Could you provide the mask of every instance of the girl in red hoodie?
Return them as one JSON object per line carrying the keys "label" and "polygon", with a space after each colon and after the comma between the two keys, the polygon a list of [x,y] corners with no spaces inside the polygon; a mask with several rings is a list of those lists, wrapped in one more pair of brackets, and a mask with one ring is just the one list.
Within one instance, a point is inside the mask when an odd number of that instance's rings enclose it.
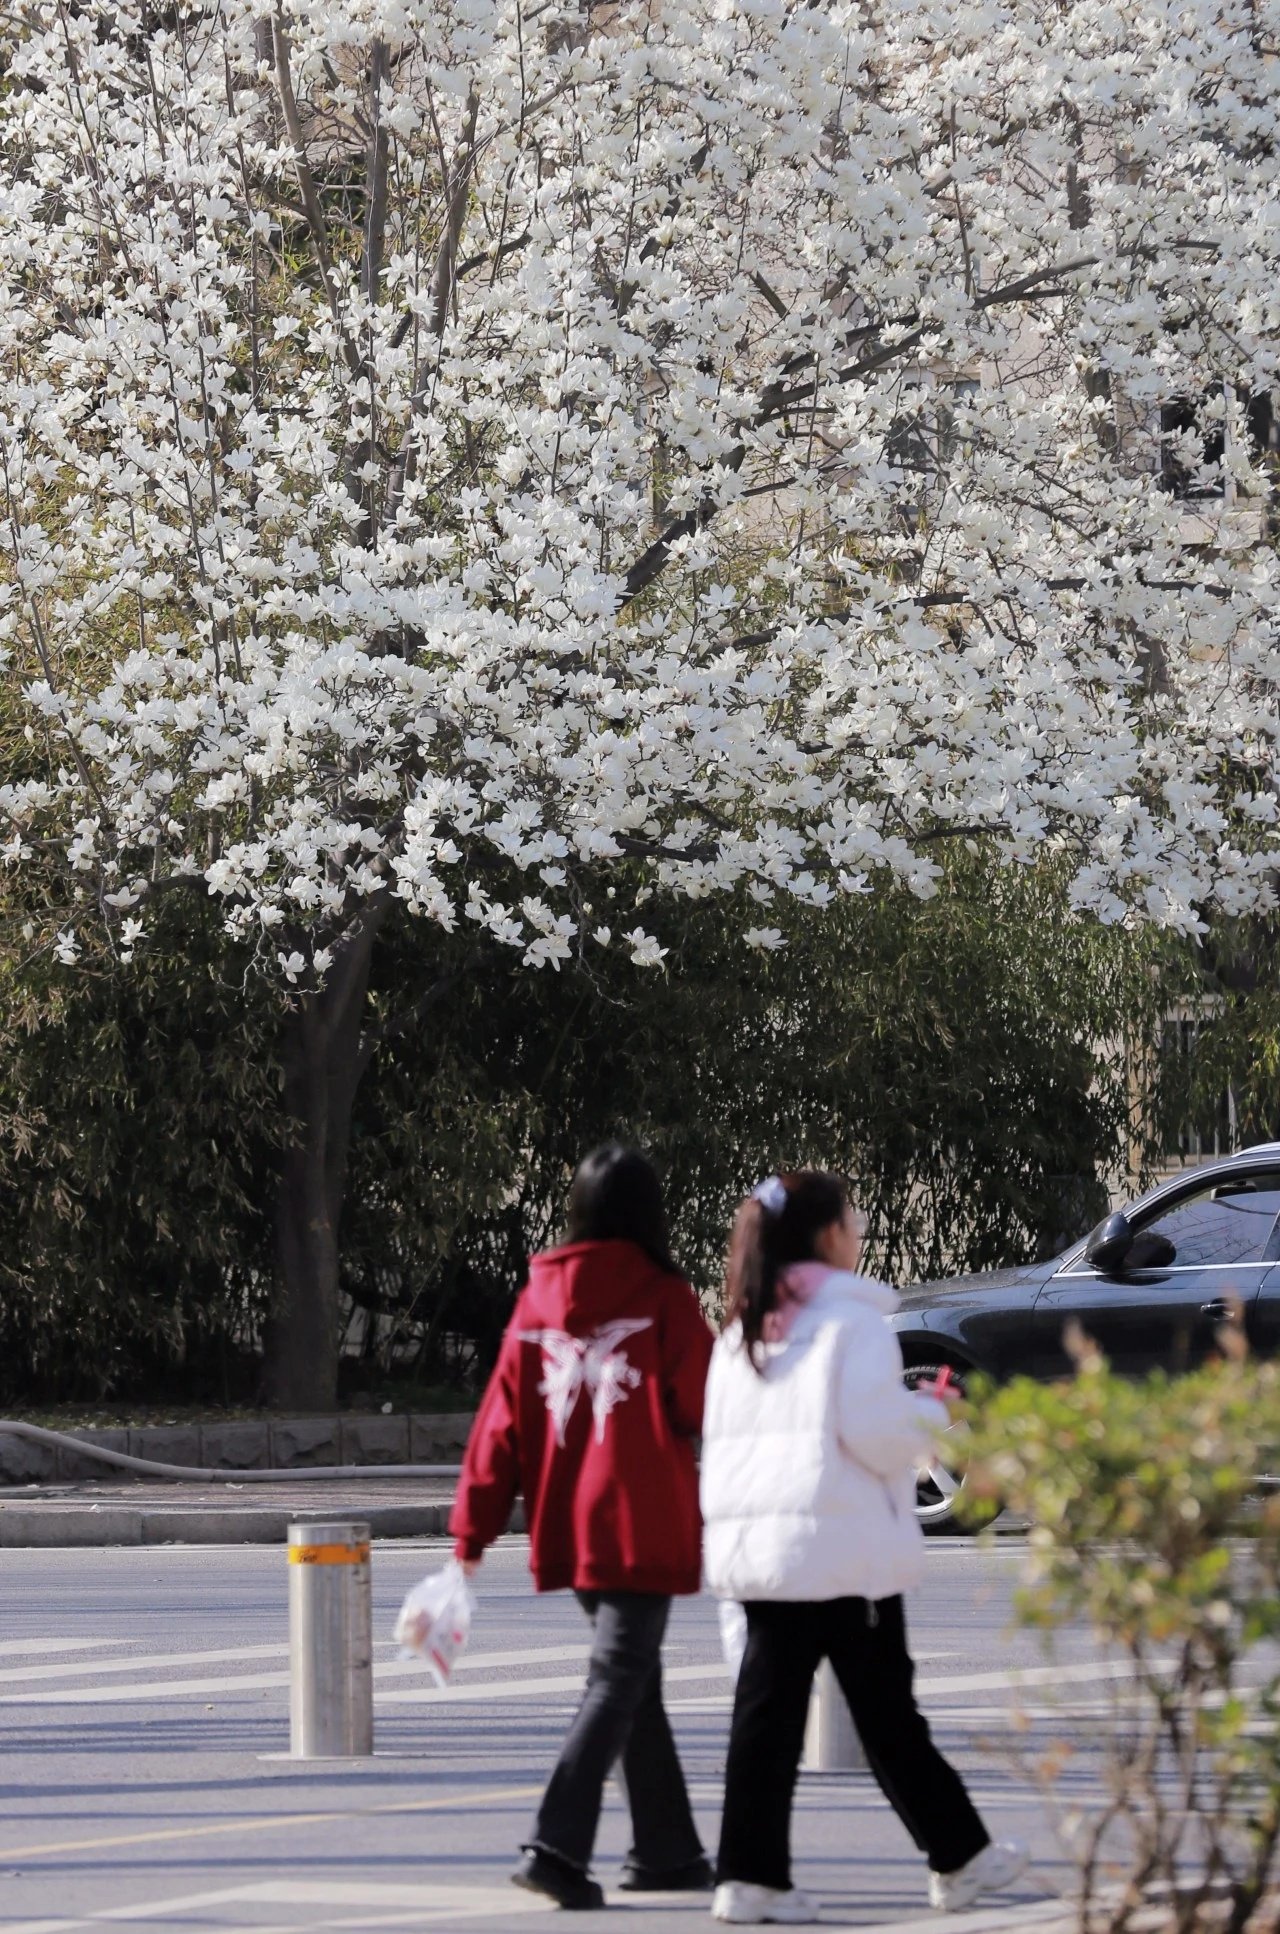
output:
{"label": "girl in red hoodie", "polygon": [[693,1291],[670,1259],[662,1190],[651,1164],[636,1151],[609,1143],[584,1158],[573,1180],[565,1245],[533,1257],[471,1433],[450,1525],[457,1555],[469,1571],[506,1526],[517,1492],[525,1497],[532,1574],[538,1591],[573,1588],[594,1628],[587,1683],[513,1881],[575,1910],[602,1907],[604,1891],[588,1874],[606,1779],[618,1763],[632,1817],[633,1842],[619,1886],[627,1890],[711,1888],[712,1873],[695,1828],[662,1697],[661,1648],[672,1595],[697,1593],[701,1576],[701,1527],[694,1451],[713,1339]]}

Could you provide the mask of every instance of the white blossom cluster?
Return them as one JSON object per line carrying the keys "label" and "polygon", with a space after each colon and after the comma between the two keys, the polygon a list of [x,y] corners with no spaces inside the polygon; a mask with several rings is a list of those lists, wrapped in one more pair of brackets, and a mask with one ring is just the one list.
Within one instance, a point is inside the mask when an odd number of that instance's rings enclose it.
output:
{"label": "white blossom cluster", "polygon": [[[202,882],[269,969],[298,984],[323,976],[354,922],[391,895],[444,926],[471,920],[536,965],[596,943],[662,958],[620,886],[614,933],[583,899],[588,872],[705,896],[748,882],[761,910],[745,941],[776,947],[775,895],[819,904],[893,874],[928,894],[946,838],[989,838],[1011,862],[1072,855],[1076,905],[1181,929],[1275,901],[1277,584],[1265,411],[1280,354],[1280,168],[1275,111],[1280,0],[857,0],[609,0],[276,0],[15,0],[0,28],[0,647],[27,751],[0,785],[0,849],[13,867],[56,845],[130,953],[159,890]],[[1166,453],[1207,497],[1194,511],[1157,474],[1162,421]]]}

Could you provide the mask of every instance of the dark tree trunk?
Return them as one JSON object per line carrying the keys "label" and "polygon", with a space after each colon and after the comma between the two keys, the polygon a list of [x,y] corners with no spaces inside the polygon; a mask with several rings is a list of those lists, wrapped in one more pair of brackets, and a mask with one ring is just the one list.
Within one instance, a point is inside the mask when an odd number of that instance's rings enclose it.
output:
{"label": "dark tree trunk", "polygon": [[284,1050],[284,1110],[294,1129],[282,1159],[276,1220],[277,1292],[267,1337],[264,1377],[266,1401],[283,1409],[329,1411],[336,1405],[339,1352],[339,1233],[355,1095],[371,1055],[362,1025],[373,946],[390,901],[369,908],[361,927],[343,942],[322,989],[302,995],[288,1022]]}

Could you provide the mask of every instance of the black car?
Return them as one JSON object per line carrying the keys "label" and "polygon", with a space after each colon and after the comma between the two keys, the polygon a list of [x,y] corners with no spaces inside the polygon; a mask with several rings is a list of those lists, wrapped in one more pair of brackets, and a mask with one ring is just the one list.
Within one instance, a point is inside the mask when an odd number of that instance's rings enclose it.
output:
{"label": "black car", "polygon": [[[946,1365],[962,1388],[966,1374],[978,1369],[998,1379],[1021,1373],[1048,1380],[1070,1370],[1063,1329],[1074,1317],[1120,1372],[1191,1369],[1213,1351],[1221,1324],[1233,1310],[1241,1312],[1250,1347],[1264,1356],[1280,1352],[1280,1143],[1267,1143],[1190,1170],[1105,1218],[1089,1236],[1049,1262],[909,1287],[893,1320],[912,1385],[931,1379]],[[926,1528],[943,1528],[952,1517],[959,1478],[943,1451],[919,1482],[918,1512]]]}

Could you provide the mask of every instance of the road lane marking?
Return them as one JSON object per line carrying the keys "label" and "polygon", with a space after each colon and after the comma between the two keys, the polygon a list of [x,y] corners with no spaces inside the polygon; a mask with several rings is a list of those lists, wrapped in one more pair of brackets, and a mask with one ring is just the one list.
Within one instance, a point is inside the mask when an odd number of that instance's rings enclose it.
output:
{"label": "road lane marking", "polygon": [[[304,1934],[304,1930],[352,1931],[430,1925],[450,1927],[467,1921],[492,1920],[502,1925],[519,1916],[555,1911],[550,1901],[513,1891],[509,1886],[306,1881],[300,1880],[264,1882],[92,1911],[81,1916],[9,1924],[5,1934],[77,1934],[81,1929],[124,1923],[141,1925],[163,1916],[200,1915],[203,1925],[232,1934]],[[1020,1934],[1021,1929],[1068,1934],[1073,1924],[1069,1904],[1059,1897],[1041,1898],[1002,1907],[984,1907],[950,1917],[947,1934]],[[858,1929],[858,1934],[937,1934],[937,1916],[868,1924],[832,1916],[856,1913],[856,1907],[833,1901],[825,1888],[823,1925]],[[220,1908],[264,1907],[339,1910],[265,1924],[247,1922],[240,1916],[215,1919],[210,1910]],[[654,1896],[654,1906],[667,1906],[676,1896]]]}
{"label": "road lane marking", "polygon": [[[151,1829],[135,1833],[100,1835],[83,1839],[14,1847],[0,1845],[0,1865],[21,1865],[23,1861],[66,1854],[173,1842],[271,1830],[284,1827],[336,1823],[356,1819],[439,1812],[541,1797],[544,1788],[542,1784],[456,1793],[452,1796],[302,1813],[280,1811],[268,1815]],[[5,1928],[5,1934],[16,1934],[12,1928]]]}
{"label": "road lane marking", "polygon": [[[382,1690],[379,1706],[494,1701],[581,1690],[586,1655],[581,1644],[515,1653],[463,1654],[454,1670],[477,1672],[508,1665],[573,1659],[582,1663],[572,1675],[531,1677],[440,1687],[428,1684]],[[0,1706],[19,1705],[130,1703],[145,1699],[167,1699],[217,1694],[224,1698],[250,1691],[281,1689],[290,1684],[287,1671],[154,1681],[139,1685],[89,1686],[0,1696]],[[919,1695],[956,1694],[993,1690],[1017,1691],[1041,1685],[1132,1676],[1132,1667],[1124,1660],[1057,1666],[1014,1668],[976,1674],[921,1677],[915,1686]],[[718,1659],[704,1663],[666,1667],[663,1680],[668,1684],[731,1679],[730,1668]],[[375,1680],[409,1677],[424,1671],[419,1662],[395,1660],[373,1666]],[[176,1655],[182,1661],[211,1655]]]}
{"label": "road lane marking", "polygon": [[[955,1693],[1004,1689],[1015,1692],[1024,1688],[1067,1682],[1130,1678],[1135,1674],[1130,1661],[1118,1659],[1038,1667],[1008,1668],[1000,1671],[920,1679],[915,1683],[918,1694]],[[1168,1658],[1146,1661],[1146,1669],[1163,1670],[1175,1663]]]}
{"label": "road lane marking", "polygon": [[[354,1929],[384,1926],[510,1917],[554,1911],[554,1904],[548,1899],[511,1889],[510,1885],[456,1885],[426,1882],[412,1883],[318,1881],[296,1880],[251,1883],[194,1894],[92,1910],[79,1916],[6,1924],[5,1934],[74,1934],[77,1929],[115,1923],[142,1923],[162,1916],[202,1914],[216,1907],[248,1906],[336,1908],[342,1917],[295,1919],[279,1925],[284,1934],[304,1934],[304,1929]],[[274,1930],[255,1925],[251,1934],[276,1934]],[[238,1918],[223,1925],[250,1931]],[[351,1917],[349,1908],[365,1910]]]}
{"label": "road lane marking", "polygon": [[[1010,1668],[983,1673],[918,1677],[914,1685],[917,1697],[995,1690],[1015,1694],[1024,1689],[1070,1682],[1132,1678],[1133,1666],[1126,1660],[1084,1662],[1045,1667]],[[693,1698],[667,1700],[669,1707],[688,1713],[716,1711],[725,1704],[729,1695],[698,1695]],[[1003,1708],[980,1705],[957,1708],[944,1715],[950,1719],[990,1719],[1022,1712],[1022,1706]],[[1164,1670],[1175,1662],[1166,1658],[1149,1661],[1147,1669]],[[667,1679],[695,1676],[691,1671],[666,1673]],[[403,1701],[406,1694],[389,1694],[388,1700]],[[1069,1716],[1071,1707],[1060,1708],[1063,1716]],[[937,1709],[931,1709],[929,1717],[939,1717]],[[716,1676],[709,1670],[702,1677]]]}
{"label": "road lane marking", "polygon": [[[266,1689],[288,1687],[291,1678],[287,1670],[269,1673],[220,1675],[215,1678],[189,1678],[123,1686],[76,1686],[58,1690],[1,1695],[0,1705],[108,1703]],[[233,1663],[240,1659],[287,1656],[287,1647],[279,1645],[106,1661],[92,1667],[67,1664],[37,1667],[22,1671],[0,1672],[0,1682],[72,1678],[157,1670],[177,1665]],[[454,1663],[454,1672],[481,1672],[526,1664],[576,1661],[581,1669],[573,1678],[511,1680],[507,1685],[522,1692],[574,1689],[581,1684],[588,1656],[584,1642],[562,1646],[489,1653],[465,1653]],[[480,1687],[438,1689],[426,1684],[413,1690],[386,1694],[388,1700],[413,1702],[420,1691],[429,1701],[445,1696],[473,1698],[481,1695]],[[425,1670],[421,1661],[396,1659],[372,1665],[376,1680],[421,1676]],[[706,1668],[668,1667],[666,1677],[721,1677],[728,1671],[721,1661],[714,1661]]]}
{"label": "road lane marking", "polygon": [[[430,1685],[391,1690],[380,1696],[379,1705],[428,1704],[522,1696],[534,1693],[574,1691],[581,1688],[584,1678],[580,1675],[511,1680],[461,1687],[451,1684],[441,1688]],[[663,1666],[663,1684],[731,1679],[735,1675],[722,1658],[713,1658],[701,1663]],[[917,1658],[941,1659],[953,1656],[949,1653],[920,1653]]]}
{"label": "road lane marking", "polygon": [[146,1671],[193,1664],[215,1664],[254,1659],[276,1658],[287,1655],[287,1644],[277,1643],[270,1645],[237,1647],[193,1653],[137,1654],[127,1659],[112,1659],[95,1662],[83,1661],[62,1661],[58,1663],[0,1670],[0,1683],[43,1681],[56,1678],[85,1677]]}
{"label": "road lane marking", "polygon": [[[503,1917],[551,1911],[554,1903],[534,1896],[516,1894],[508,1887],[427,1884],[296,1882],[260,1883],[97,1910],[75,1917],[8,1924],[5,1934],[74,1934],[74,1930],[111,1923],[142,1922],[164,1915],[188,1914],[221,1906],[242,1905],[355,1908],[370,1910],[353,1917],[295,1920],[280,1925],[291,1933],[304,1927],[355,1928],[432,1921]],[[413,1911],[387,1914],[377,1911],[387,1908]],[[258,1926],[253,1934],[272,1934]]]}
{"label": "road lane marking", "polygon": [[[139,1685],[67,1687],[49,1691],[0,1695],[0,1705],[110,1703],[130,1703],[141,1700],[288,1687],[291,1679],[288,1670],[267,1673],[223,1674],[216,1677],[156,1681]],[[278,1645],[105,1661],[97,1666],[63,1664],[32,1668],[26,1671],[0,1671],[0,1682],[44,1680],[159,1670],[170,1667],[236,1662],[243,1659],[288,1657],[288,1645]],[[506,1652],[465,1654],[455,1662],[454,1671],[478,1671],[514,1667],[527,1662],[581,1660],[585,1671],[586,1649],[581,1641],[572,1645]],[[421,1660],[392,1660],[373,1664],[374,1679],[422,1675],[426,1669]]]}
{"label": "road lane marking", "polygon": [[[581,1691],[584,1682],[583,1671],[575,1675],[511,1680],[464,1686],[447,1685],[443,1687],[425,1686],[409,1689],[394,1689],[383,1695],[380,1704],[427,1704],[499,1699],[548,1692]],[[731,1677],[730,1668],[719,1659],[703,1664],[663,1667],[663,1683],[716,1680]]]}
{"label": "road lane marking", "polygon": [[[1132,1668],[1123,1660],[1039,1668],[1011,1668],[994,1672],[950,1676],[922,1677],[915,1682],[919,1694],[999,1689],[1016,1692],[1019,1688],[1068,1681],[1131,1676]],[[581,1686],[581,1679],[566,1677],[506,1681],[473,1686],[422,1687],[389,1691],[383,1695],[380,1704],[425,1704],[515,1697],[534,1693],[568,1691]],[[720,1660],[705,1663],[664,1668],[664,1684],[733,1678],[730,1668]]]}
{"label": "road lane marking", "polygon": [[[224,1698],[249,1691],[287,1688],[291,1682],[288,1671],[262,1674],[222,1675],[215,1678],[152,1681],[142,1685],[69,1687],[51,1691],[4,1694],[0,1706],[108,1704],[220,1694]],[[548,1692],[580,1690],[584,1682],[587,1655],[581,1645],[539,1652],[496,1655],[507,1665],[556,1658],[579,1660],[579,1669],[572,1675],[484,1682],[476,1685],[391,1689],[379,1695],[379,1704],[428,1704],[530,1696]],[[668,1668],[663,1675],[667,1680],[727,1678],[729,1669],[719,1661],[702,1666]],[[425,1674],[421,1661],[393,1661],[372,1667],[375,1680]],[[487,1658],[459,1659],[454,1668],[481,1671],[491,1664]]]}
{"label": "road lane marking", "polygon": [[0,1641],[0,1656],[39,1655],[53,1651],[87,1650],[119,1646],[131,1642],[125,1639],[40,1637],[4,1641]]}
{"label": "road lane marking", "polygon": [[[1075,1929],[1078,1921],[1070,1903],[1059,1897],[1042,1898],[1000,1909],[985,1908],[947,1916],[946,1934],[1016,1934],[1024,1929],[1061,1930],[1066,1934]],[[927,1917],[858,1925],[857,1934],[939,1934],[939,1918],[936,1912]]]}

